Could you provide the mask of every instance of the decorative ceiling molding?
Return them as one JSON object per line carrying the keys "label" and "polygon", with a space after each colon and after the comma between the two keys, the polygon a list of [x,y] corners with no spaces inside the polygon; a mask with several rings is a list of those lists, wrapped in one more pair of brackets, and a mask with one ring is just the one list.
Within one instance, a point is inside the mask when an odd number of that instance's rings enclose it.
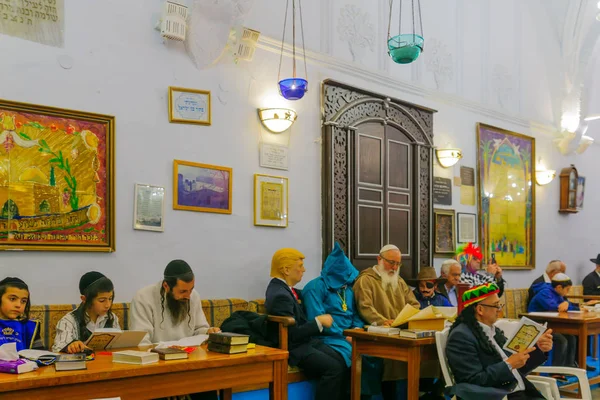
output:
{"label": "decorative ceiling molding", "polygon": [[[306,59],[308,63],[329,69],[370,82],[421,97],[428,100],[447,104],[491,118],[525,128],[530,128],[540,133],[555,135],[557,131],[552,125],[526,119],[506,112],[497,108],[487,106],[452,94],[440,92],[407,82],[395,79],[388,75],[361,65],[327,55],[307,50]],[[278,54],[281,50],[281,41],[274,39],[261,34],[257,47],[262,50]],[[286,43],[284,47],[284,55],[290,58],[292,47]]]}

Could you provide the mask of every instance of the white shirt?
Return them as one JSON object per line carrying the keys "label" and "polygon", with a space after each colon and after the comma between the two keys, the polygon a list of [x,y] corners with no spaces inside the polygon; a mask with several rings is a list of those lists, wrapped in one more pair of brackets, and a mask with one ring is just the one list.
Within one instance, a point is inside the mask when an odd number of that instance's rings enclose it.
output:
{"label": "white shirt", "polygon": [[[70,312],[62,318],[59,321],[56,328],[56,334],[52,349],[53,352],[60,352],[66,347],[74,341],[81,340],[81,336],[77,322],[74,316],[74,312]],[[85,327],[91,332],[95,332],[96,329],[104,328],[108,320],[108,314],[106,314],[97,318],[96,322],[89,320]],[[112,313],[114,319],[112,328],[119,328],[119,321],[117,315]]]}
{"label": "white shirt", "polygon": [[505,352],[504,352],[496,341],[494,337],[495,333],[494,327],[491,327],[485,324],[478,321],[478,322],[482,328],[486,335],[492,343],[497,351],[501,356],[506,363],[508,368],[509,368],[516,379],[518,383],[513,392],[525,390],[525,385],[523,380],[517,369],[513,369],[506,361],[508,357]]}
{"label": "white shirt", "polygon": [[448,296],[448,298],[453,307],[457,307],[458,302],[457,301],[457,293],[456,286],[451,286],[453,287],[449,288],[446,285],[446,289]]}
{"label": "white shirt", "polygon": [[549,283],[551,283],[551,279],[545,271],[543,274],[543,276],[544,282]]}
{"label": "white shirt", "polygon": [[[319,332],[321,332],[323,331],[323,327],[321,322],[319,321],[317,317],[315,317],[315,320],[318,326],[319,330]],[[293,287],[288,285],[288,286],[292,292],[293,294],[294,292],[294,291]],[[278,277],[277,279],[278,279],[287,284],[287,282],[283,279]]]}
{"label": "white shirt", "polygon": [[166,304],[166,297],[164,300],[164,321],[161,305],[161,300],[160,289],[162,286],[162,282],[140,289],[135,295],[130,306],[130,329],[149,332],[139,345],[147,345],[160,342],[169,341],[176,341],[186,337],[194,336],[207,333],[209,326],[203,311],[199,294],[194,290],[191,295],[189,304],[190,308],[190,319],[186,316],[180,323],[175,324]]}

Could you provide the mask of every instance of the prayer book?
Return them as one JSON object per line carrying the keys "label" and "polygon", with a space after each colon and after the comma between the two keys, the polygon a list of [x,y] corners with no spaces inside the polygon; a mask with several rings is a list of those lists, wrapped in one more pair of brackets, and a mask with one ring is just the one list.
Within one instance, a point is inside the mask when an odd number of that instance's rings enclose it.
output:
{"label": "prayer book", "polygon": [[113,362],[119,363],[134,364],[139,364],[141,365],[155,363],[159,361],[159,354],[155,352],[151,352],[130,350],[124,350],[126,351],[113,352]]}
{"label": "prayer book", "polygon": [[172,348],[155,348],[151,350],[151,351],[159,354],[159,358],[166,361],[171,360],[184,359],[188,359],[189,355],[186,351],[178,349]]}
{"label": "prayer book", "polygon": [[520,353],[535,345],[537,341],[547,329],[545,325],[540,324],[526,317],[522,317],[513,333],[509,336],[503,348],[504,349],[511,353]]}
{"label": "prayer book", "polygon": [[208,346],[208,350],[210,351],[228,354],[233,354],[247,352],[247,344],[231,345],[222,344],[218,343],[210,342],[209,340]]}
{"label": "prayer book", "polygon": [[129,330],[123,331],[119,329],[109,328],[102,329],[98,329],[94,332],[92,334],[84,344],[91,349],[98,350],[132,347],[137,347],[146,335],[148,333],[144,331],[133,331]]}
{"label": "prayer book", "polygon": [[436,330],[416,329],[403,329],[399,332],[400,337],[404,337],[413,339],[417,339],[436,336],[435,335]]}
{"label": "prayer book", "polygon": [[400,333],[400,329],[384,326],[368,326],[367,331],[367,332],[372,333],[382,334],[386,334],[390,336],[397,335]]}
{"label": "prayer book", "polygon": [[66,371],[87,369],[86,362],[86,357],[85,353],[76,353],[74,354],[60,354],[57,358],[55,364],[55,371]]}
{"label": "prayer book", "polygon": [[209,334],[209,342],[218,343],[229,345],[248,344],[249,342],[249,335],[240,334],[227,332],[219,332],[217,333],[213,333]]}
{"label": "prayer book", "polygon": [[444,320],[453,320],[456,316],[456,307],[438,307],[430,306],[420,310],[408,304],[407,304],[398,315],[392,324],[392,327],[396,327],[408,323],[408,329],[444,330]]}

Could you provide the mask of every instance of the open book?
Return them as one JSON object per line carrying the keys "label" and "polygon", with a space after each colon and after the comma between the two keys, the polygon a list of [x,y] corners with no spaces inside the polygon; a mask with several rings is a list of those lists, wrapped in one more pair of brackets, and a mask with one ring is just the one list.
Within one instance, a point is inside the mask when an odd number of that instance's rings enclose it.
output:
{"label": "open book", "polygon": [[509,336],[503,348],[504,349],[512,353],[517,353],[522,352],[531,347],[533,347],[539,338],[546,330],[546,326],[538,323],[526,317],[522,317],[513,333]]}
{"label": "open book", "polygon": [[392,324],[392,327],[396,327],[412,321],[439,319],[445,319],[452,320],[456,317],[457,311],[457,307],[438,307],[430,306],[420,310],[408,304],[407,304],[398,315]]}
{"label": "open book", "polygon": [[98,329],[94,332],[92,334],[85,343],[86,346],[92,349],[97,350],[132,347],[137,347],[148,332],[142,331],[123,331],[119,329],[111,328],[105,328],[103,329]]}

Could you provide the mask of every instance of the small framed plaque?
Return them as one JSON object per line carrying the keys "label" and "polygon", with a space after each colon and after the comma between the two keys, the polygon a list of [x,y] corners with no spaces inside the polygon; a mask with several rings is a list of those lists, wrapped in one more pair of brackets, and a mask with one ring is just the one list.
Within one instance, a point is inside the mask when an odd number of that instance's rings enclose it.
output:
{"label": "small framed plaque", "polygon": [[169,87],[169,122],[207,125],[211,125],[211,96],[210,91],[199,90],[174,87]]}

